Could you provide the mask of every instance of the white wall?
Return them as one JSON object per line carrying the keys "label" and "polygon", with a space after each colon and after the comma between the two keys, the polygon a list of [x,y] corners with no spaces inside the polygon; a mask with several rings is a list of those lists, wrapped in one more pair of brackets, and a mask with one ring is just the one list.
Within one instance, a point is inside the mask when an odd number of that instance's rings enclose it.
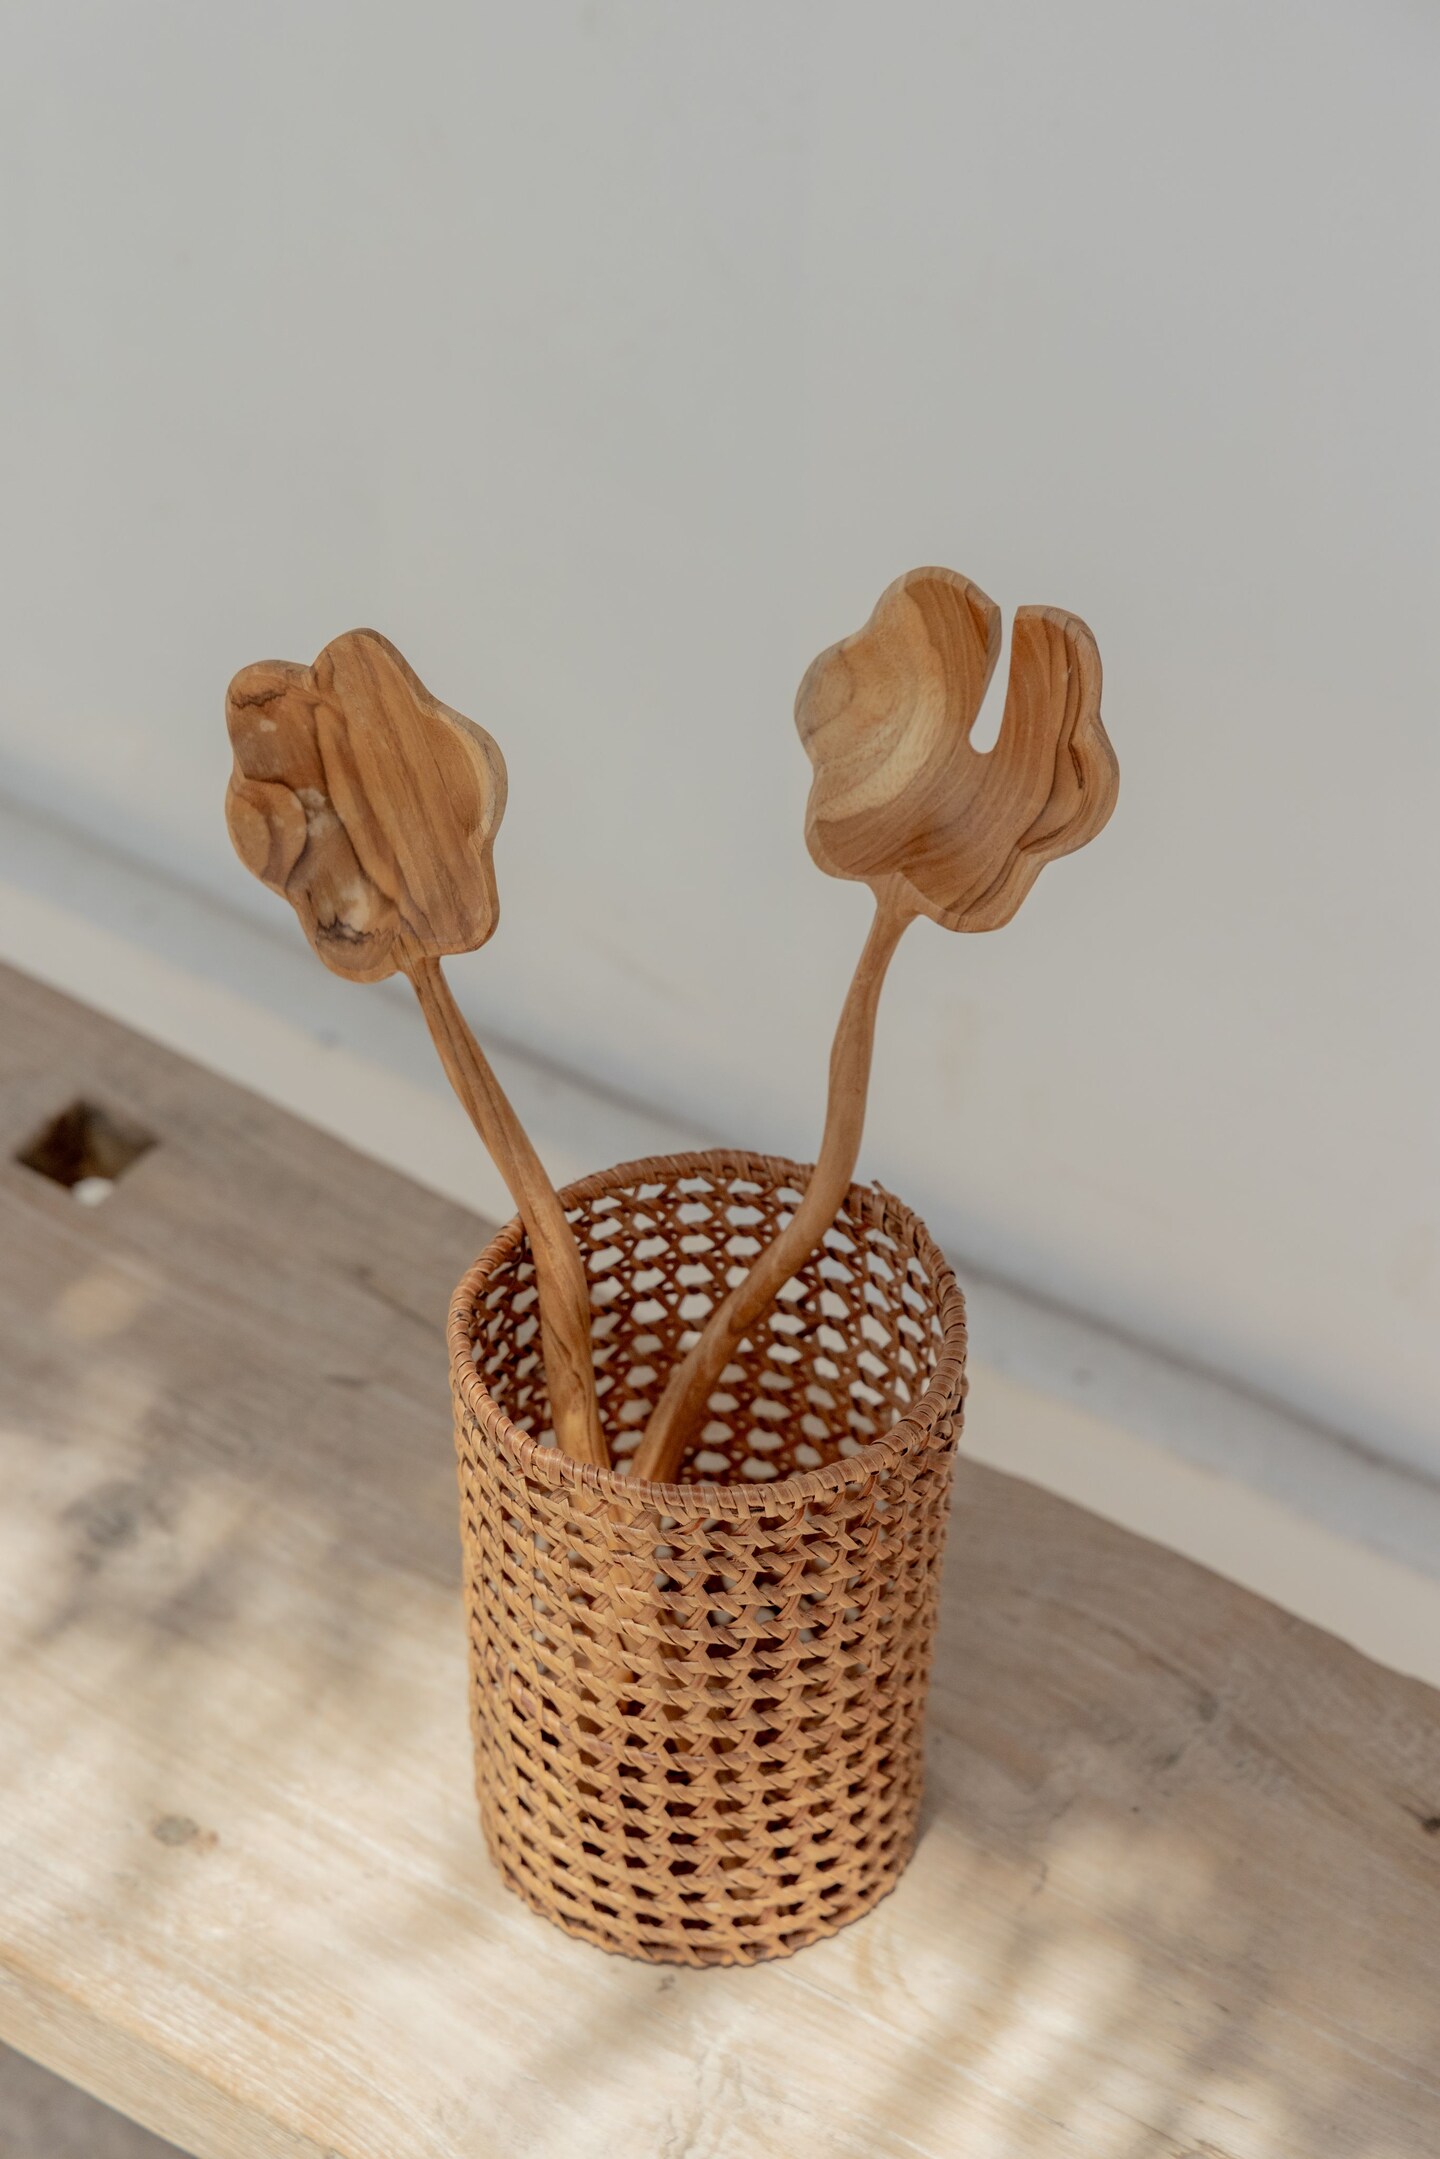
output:
{"label": "white wall", "polygon": [[949,561],[1001,600],[1066,603],[1097,630],[1124,784],[1116,821],[1090,852],[1048,870],[1012,929],[962,942],[922,924],[902,948],[888,993],[866,1167],[915,1199],[959,1251],[1267,1390],[1364,1441],[1440,1470],[1440,913],[1436,904],[1437,105],[1439,25],[1425,9],[1395,4],[740,4],[173,4],[22,0],[9,11],[0,113],[3,256],[0,786],[250,911],[279,907],[237,868],[222,831],[224,681],[253,656],[308,657],[337,630],[369,620],[393,635],[437,693],[491,725],[511,764],[511,807],[497,853],[506,918],[493,945],[455,970],[471,1009],[521,1042],[725,1134],[804,1153],[814,1141],[829,1030],[864,926],[865,894],[820,877],[800,839],[807,770],[787,715],[802,666],[910,563]]}

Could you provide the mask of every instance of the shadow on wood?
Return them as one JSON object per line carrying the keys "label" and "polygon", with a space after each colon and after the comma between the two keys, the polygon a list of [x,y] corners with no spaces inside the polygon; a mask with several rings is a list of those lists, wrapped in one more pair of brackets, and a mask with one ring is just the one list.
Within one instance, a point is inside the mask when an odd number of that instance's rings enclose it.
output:
{"label": "shadow on wood", "polygon": [[[664,1972],[605,1957],[550,1930],[499,1888],[482,1854],[472,1801],[443,1317],[451,1286],[486,1234],[475,1219],[126,1031],[10,974],[0,976],[0,1480],[0,2035],[197,2154],[275,2159],[475,2159],[497,2147],[583,2159],[615,2150],[984,2159],[1409,2159],[1440,2146],[1432,2009],[1440,1989],[1440,1699],[1220,1579],[1012,1479],[962,1465],[934,1694],[926,1828],[910,1871],[872,1917],[787,1962],[742,1972]],[[104,1081],[103,1096],[158,1139],[97,1210],[10,1159],[24,1135]]]}

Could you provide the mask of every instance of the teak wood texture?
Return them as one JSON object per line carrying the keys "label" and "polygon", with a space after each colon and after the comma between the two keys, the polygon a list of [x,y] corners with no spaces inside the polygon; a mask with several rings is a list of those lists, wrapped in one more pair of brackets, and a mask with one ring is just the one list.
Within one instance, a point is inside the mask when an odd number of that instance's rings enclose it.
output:
{"label": "teak wood texture", "polygon": [[1087,844],[1108,822],[1118,794],[1118,766],[1100,717],[1101,666],[1093,635],[1080,617],[1052,606],[1020,606],[1014,615],[1009,679],[1000,730],[992,750],[976,751],[970,737],[1000,651],[1000,610],[972,581],[951,570],[925,568],[906,573],[885,590],[864,627],[815,659],[796,693],[796,723],[815,772],[806,818],[806,838],[814,859],[827,873],[881,887],[898,879],[909,908],[954,931],[989,932],[1011,920],[1044,865]]}
{"label": "teak wood texture", "polygon": [[906,572],[885,590],[864,627],[820,655],[807,670],[796,697],[795,721],[815,772],[806,815],[806,840],[817,865],[832,875],[867,881],[875,893],[876,913],[840,1015],[831,1052],[825,1124],[816,1167],[800,1202],[748,1271],[738,1274],[667,1381],[635,1460],[638,1475],[672,1479],[735,1347],[821,1240],[854,1177],[862,1139],[879,999],[890,960],[907,926],[922,914],[954,932],[999,929],[1012,918],[1045,864],[1080,848],[1102,830],[1117,803],[1119,766],[1100,717],[1101,665],[1093,634],[1078,616],[1050,606],[1021,606],[1015,614],[1007,691],[999,736],[989,752],[977,752],[970,739],[1000,651],[1000,610],[972,581],[949,569],[929,567]]}
{"label": "teak wood texture", "polygon": [[[501,1885],[485,1854],[472,1799],[454,1459],[442,1332],[451,1289],[490,1235],[487,1226],[232,1087],[29,982],[0,978],[0,2035],[206,2159],[612,2159],[616,2152],[754,2159],[1423,2159],[1440,2148],[1440,1697],[1185,1561],[962,1457],[947,1552],[919,1845],[898,1887],[869,1917],[785,1961],[742,1970],[666,1971],[607,1956],[543,1923]],[[93,1210],[11,1158],[44,1121],[80,1097],[145,1127],[157,1140]]]}
{"label": "teak wood texture", "polygon": [[575,1459],[608,1467],[591,1366],[588,1288],[572,1235],[536,1151],[449,991],[440,961],[485,945],[499,921],[492,846],[506,802],[507,776],[500,750],[487,731],[433,697],[397,649],[376,631],[359,629],[332,640],[311,667],[266,660],[240,670],[226,692],[226,718],[235,762],[224,805],[235,852],[257,878],[290,901],[314,950],[331,970],[361,984],[402,972],[409,978],[450,1083],[498,1167],[532,1239],[557,1441]]}

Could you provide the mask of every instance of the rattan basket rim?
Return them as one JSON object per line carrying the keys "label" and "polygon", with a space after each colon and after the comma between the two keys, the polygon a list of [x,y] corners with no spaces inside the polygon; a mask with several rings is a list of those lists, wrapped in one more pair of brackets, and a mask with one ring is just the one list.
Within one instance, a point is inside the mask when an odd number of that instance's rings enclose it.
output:
{"label": "rattan basket rim", "polygon": [[[967,1335],[964,1298],[950,1266],[916,1213],[877,1182],[851,1185],[846,1210],[882,1228],[892,1219],[902,1228],[931,1277],[941,1323],[940,1356],[923,1394],[887,1433],[848,1457],[773,1483],[656,1483],[572,1460],[515,1425],[486,1388],[472,1360],[471,1317],[488,1281],[524,1239],[518,1216],[503,1226],[462,1278],[452,1300],[447,1327],[453,1388],[459,1401],[491,1440],[504,1447],[524,1474],[550,1485],[593,1492],[634,1511],[656,1512],[678,1519],[787,1513],[852,1486],[864,1484],[895,1461],[938,1444],[937,1427],[964,1403]],[[671,1184],[688,1176],[733,1175],[763,1186],[806,1185],[814,1166],[747,1150],[719,1148],[635,1159],[579,1178],[559,1194],[567,1209],[637,1184]]]}

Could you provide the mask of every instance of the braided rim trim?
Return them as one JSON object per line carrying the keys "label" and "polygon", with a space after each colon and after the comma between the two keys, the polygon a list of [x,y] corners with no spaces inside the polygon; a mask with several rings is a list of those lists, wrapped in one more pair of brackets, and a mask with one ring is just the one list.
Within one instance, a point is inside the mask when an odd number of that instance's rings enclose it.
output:
{"label": "braided rim trim", "polygon": [[[950,1419],[958,1430],[968,1387],[965,1371],[967,1336],[964,1300],[953,1271],[917,1215],[879,1183],[851,1187],[844,1206],[851,1216],[892,1236],[898,1228],[930,1275],[942,1330],[937,1362],[923,1395],[889,1432],[852,1455],[772,1484],[655,1483],[575,1461],[516,1427],[486,1388],[472,1360],[475,1309],[491,1280],[525,1240],[518,1216],[500,1230],[457,1285],[447,1323],[452,1388],[458,1402],[484,1435],[515,1461],[522,1473],[554,1488],[567,1486],[603,1497],[635,1513],[656,1513],[679,1519],[787,1514],[838,1490],[863,1485],[895,1462],[941,1444],[939,1427]],[[646,1184],[669,1185],[691,1177],[738,1178],[768,1188],[805,1186],[814,1166],[731,1148],[684,1154],[642,1158],[578,1179],[559,1194],[567,1211],[615,1191]]]}

